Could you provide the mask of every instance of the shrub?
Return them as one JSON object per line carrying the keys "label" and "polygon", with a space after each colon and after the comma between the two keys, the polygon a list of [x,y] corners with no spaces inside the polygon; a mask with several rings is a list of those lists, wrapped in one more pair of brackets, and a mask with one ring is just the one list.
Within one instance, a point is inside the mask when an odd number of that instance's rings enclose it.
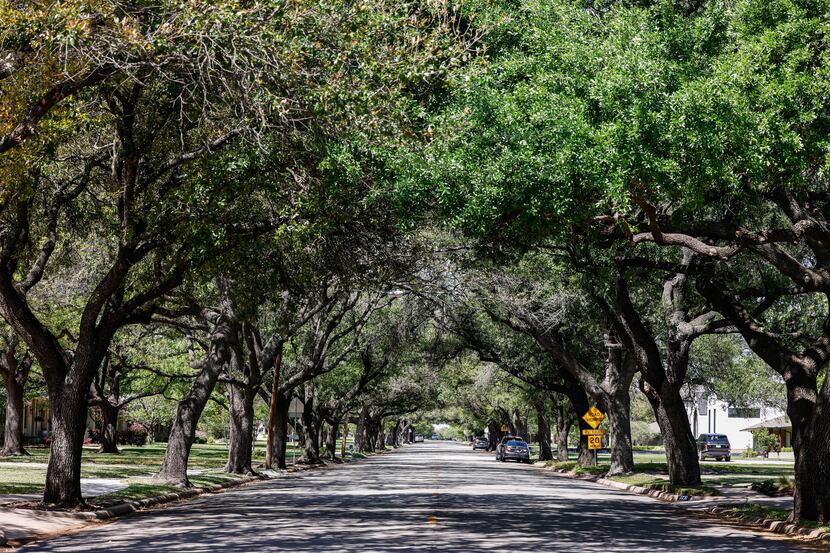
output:
{"label": "shrub", "polygon": [[194,441],[194,443],[199,444],[207,444],[208,442],[208,436],[207,432],[199,430],[197,430],[195,434]]}
{"label": "shrub", "polygon": [[140,446],[146,445],[149,433],[146,427],[139,423],[133,423],[125,430],[117,432],[116,438],[116,442],[127,445]]}
{"label": "shrub", "polygon": [[752,432],[754,439],[754,446],[765,458],[772,451],[778,451],[779,443],[778,437],[770,432],[769,430],[764,428],[765,429],[759,429]]}

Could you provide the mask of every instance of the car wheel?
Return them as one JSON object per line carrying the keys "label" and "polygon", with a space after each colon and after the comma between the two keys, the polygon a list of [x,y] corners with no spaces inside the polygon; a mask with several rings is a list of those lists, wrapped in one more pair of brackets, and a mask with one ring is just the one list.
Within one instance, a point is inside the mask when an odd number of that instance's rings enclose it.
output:
{"label": "car wheel", "polygon": [[726,456],[725,459],[726,462],[731,462],[731,456]]}
{"label": "car wheel", "polygon": [[717,457],[715,458],[717,462],[721,462],[723,459],[723,457]]}

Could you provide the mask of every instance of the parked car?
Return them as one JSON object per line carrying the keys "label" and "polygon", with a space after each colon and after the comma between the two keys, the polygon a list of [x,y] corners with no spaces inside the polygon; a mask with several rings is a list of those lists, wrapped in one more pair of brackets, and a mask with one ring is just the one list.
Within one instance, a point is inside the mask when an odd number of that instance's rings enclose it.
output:
{"label": "parked car", "polygon": [[440,436],[439,435],[434,433],[434,434],[431,435],[430,439],[433,440],[440,440]]}
{"label": "parked car", "polygon": [[731,461],[731,447],[727,436],[723,434],[701,434],[697,440],[697,447],[699,455],[701,461],[707,458],[714,458],[718,461],[724,460]]}
{"label": "parked car", "polygon": [[473,439],[473,450],[482,449],[486,450],[489,446],[489,440],[483,436],[478,436]]}
{"label": "parked car", "polygon": [[530,463],[530,449],[527,443],[521,437],[515,436],[504,436],[501,440],[496,449],[496,460],[504,462],[510,458],[519,462]]}
{"label": "parked car", "polygon": [[414,443],[423,443],[424,441],[424,436],[421,434],[416,434],[414,438]]}

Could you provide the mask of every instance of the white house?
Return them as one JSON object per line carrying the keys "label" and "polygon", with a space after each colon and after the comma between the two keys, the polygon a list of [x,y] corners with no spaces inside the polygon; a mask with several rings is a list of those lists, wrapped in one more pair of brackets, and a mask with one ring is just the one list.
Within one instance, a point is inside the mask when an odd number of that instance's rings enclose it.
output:
{"label": "white house", "polygon": [[[688,392],[685,403],[693,433],[695,437],[705,433],[727,434],[732,450],[742,450],[752,447],[753,441],[752,428],[759,428],[762,422],[784,416],[784,412],[778,408],[766,406],[748,407],[733,407],[715,397],[699,392]],[[781,444],[786,447],[790,444]]]}

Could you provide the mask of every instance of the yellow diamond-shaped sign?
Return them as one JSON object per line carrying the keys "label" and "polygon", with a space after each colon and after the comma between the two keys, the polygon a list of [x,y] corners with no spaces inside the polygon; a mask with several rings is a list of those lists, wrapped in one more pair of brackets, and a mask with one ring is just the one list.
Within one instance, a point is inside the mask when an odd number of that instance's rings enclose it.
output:
{"label": "yellow diamond-shaped sign", "polygon": [[596,406],[592,406],[582,417],[592,428],[596,429],[603,421],[605,417],[605,414],[599,410]]}

